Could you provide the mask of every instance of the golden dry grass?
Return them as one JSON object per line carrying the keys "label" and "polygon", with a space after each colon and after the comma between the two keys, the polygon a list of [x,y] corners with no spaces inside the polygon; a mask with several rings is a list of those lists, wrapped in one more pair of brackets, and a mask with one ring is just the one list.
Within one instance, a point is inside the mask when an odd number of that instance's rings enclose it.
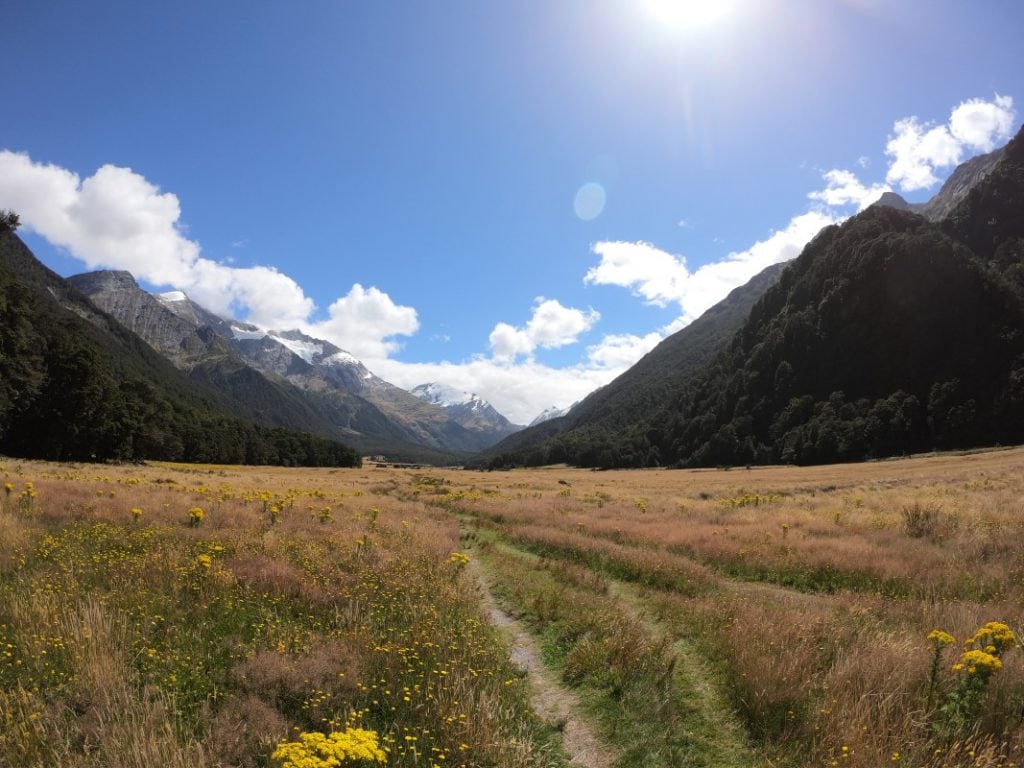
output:
{"label": "golden dry grass", "polygon": [[[953,724],[941,708],[958,689],[958,646],[943,650],[937,689],[929,693],[932,652],[927,633],[941,627],[962,641],[987,621],[1003,621],[1020,632],[1024,600],[1024,449],[839,466],[742,470],[589,472],[561,467],[503,473],[394,469],[314,470],[181,466],[113,467],[1,461],[0,475],[14,487],[0,501],[0,755],[16,766],[125,764],[266,765],[272,744],[296,727],[328,729],[352,722],[373,726],[390,739],[391,765],[428,765],[420,746],[446,751],[444,765],[558,765],[561,758],[522,709],[526,698],[449,553],[478,540],[509,600],[555,626],[571,683],[603,680],[643,716],[642,689],[629,690],[631,668],[649,669],[663,723],[689,727],[665,708],[675,700],[668,676],[681,659],[702,656],[700,686],[718,687],[744,727],[750,753],[727,764],[976,767],[1018,766],[1024,742],[1024,665],[1020,649],[1007,652],[968,723]],[[660,633],[624,614],[616,582],[637,586],[641,610],[654,617]],[[567,604],[592,606],[595,619],[566,625]],[[201,526],[189,527],[188,510],[197,505],[206,511]],[[667,649],[666,637],[691,649],[679,659]]]}
{"label": "golden dry grass", "polygon": [[938,689],[928,696],[932,649],[927,634],[939,627],[964,640],[986,621],[1005,621],[1020,634],[1024,607],[1024,449],[861,464],[807,468],[776,467],[746,470],[595,472],[558,468],[500,474],[463,474],[452,478],[465,497],[450,503],[482,536],[646,587],[646,603],[682,637],[698,643],[765,759],[797,765],[841,765],[875,768],[882,765],[1018,765],[1024,748],[1024,665],[1019,648],[1006,654],[971,721],[952,727],[941,708],[958,688],[957,647],[942,651]]}

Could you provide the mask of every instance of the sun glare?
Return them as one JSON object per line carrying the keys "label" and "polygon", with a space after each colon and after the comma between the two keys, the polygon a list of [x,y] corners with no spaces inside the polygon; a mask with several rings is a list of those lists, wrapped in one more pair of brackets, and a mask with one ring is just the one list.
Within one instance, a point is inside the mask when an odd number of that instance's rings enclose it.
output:
{"label": "sun glare", "polygon": [[645,0],[645,6],[650,15],[659,23],[665,26],[683,30],[709,26],[721,20],[730,14],[733,4],[730,0]]}

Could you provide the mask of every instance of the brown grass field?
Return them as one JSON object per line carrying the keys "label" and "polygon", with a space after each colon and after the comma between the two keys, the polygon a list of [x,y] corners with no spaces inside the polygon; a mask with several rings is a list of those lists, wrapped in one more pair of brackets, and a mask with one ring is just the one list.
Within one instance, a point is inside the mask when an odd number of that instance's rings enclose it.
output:
{"label": "brown grass field", "polygon": [[[619,766],[1019,766],[1024,742],[1024,657],[1009,632],[1020,634],[1024,608],[1024,448],[843,466],[686,471],[593,472],[563,468],[495,473],[425,469],[308,470],[166,465],[115,467],[0,460],[0,710],[0,766],[300,766],[280,744],[303,744],[300,734],[373,732],[388,766],[566,766],[558,732],[528,711],[528,681],[509,664],[502,637],[483,617],[478,584],[457,554],[468,553],[505,609],[533,631],[564,685],[576,689]],[[337,765],[381,764],[348,756]]]}

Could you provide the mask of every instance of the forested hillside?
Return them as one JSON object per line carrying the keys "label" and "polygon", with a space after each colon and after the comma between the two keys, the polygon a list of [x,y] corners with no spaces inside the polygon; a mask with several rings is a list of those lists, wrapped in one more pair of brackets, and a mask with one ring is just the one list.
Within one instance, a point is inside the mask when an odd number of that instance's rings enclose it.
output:
{"label": "forested hillside", "polygon": [[8,224],[0,226],[0,452],[10,455],[61,460],[125,460],[158,459],[224,463],[352,466],[360,457],[345,445],[306,433],[254,424],[232,415],[216,394],[189,380],[136,336],[90,304],[80,293],[38,262]]}
{"label": "forested hillside", "polygon": [[841,225],[824,229],[761,298],[731,342],[703,371],[683,382],[664,403],[608,428],[594,419],[527,451],[507,452],[491,459],[491,467],[564,461],[585,466],[703,466],[780,462],[811,463],[859,460],[921,451],[1024,442],[1024,140],[1019,136],[1009,144],[992,173],[978,183],[946,219],[934,224],[916,213],[875,205]]}

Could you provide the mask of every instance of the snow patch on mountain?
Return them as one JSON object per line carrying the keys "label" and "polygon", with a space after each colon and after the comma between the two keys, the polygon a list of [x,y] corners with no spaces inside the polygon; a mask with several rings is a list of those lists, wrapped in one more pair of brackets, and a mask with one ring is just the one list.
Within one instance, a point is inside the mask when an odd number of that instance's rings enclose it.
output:
{"label": "snow patch on mountain", "polygon": [[176,303],[188,301],[186,294],[180,291],[170,291],[155,295],[157,299],[165,303]]}
{"label": "snow patch on mountain", "polygon": [[314,341],[294,338],[290,338],[284,335],[271,332],[271,337],[280,344],[288,349],[309,364],[314,364],[314,358],[322,356],[324,351],[323,344]]}
{"label": "snow patch on mountain", "polygon": [[529,426],[534,426],[555,418],[558,418],[567,414],[570,408],[559,408],[552,406],[541,412],[534,420],[530,422]]}
{"label": "snow patch on mountain", "polygon": [[325,366],[346,365],[363,365],[360,361],[346,351],[342,350],[321,359],[320,364]]}
{"label": "snow patch on mountain", "polygon": [[267,336],[266,332],[258,329],[248,329],[242,328],[233,324],[230,326],[233,337],[237,340],[258,340]]}
{"label": "snow patch on mountain", "polygon": [[468,405],[474,410],[481,410],[489,406],[487,402],[474,393],[470,393],[448,385],[435,382],[420,385],[411,390],[411,393],[424,400],[442,407],[448,407],[460,405]]}

